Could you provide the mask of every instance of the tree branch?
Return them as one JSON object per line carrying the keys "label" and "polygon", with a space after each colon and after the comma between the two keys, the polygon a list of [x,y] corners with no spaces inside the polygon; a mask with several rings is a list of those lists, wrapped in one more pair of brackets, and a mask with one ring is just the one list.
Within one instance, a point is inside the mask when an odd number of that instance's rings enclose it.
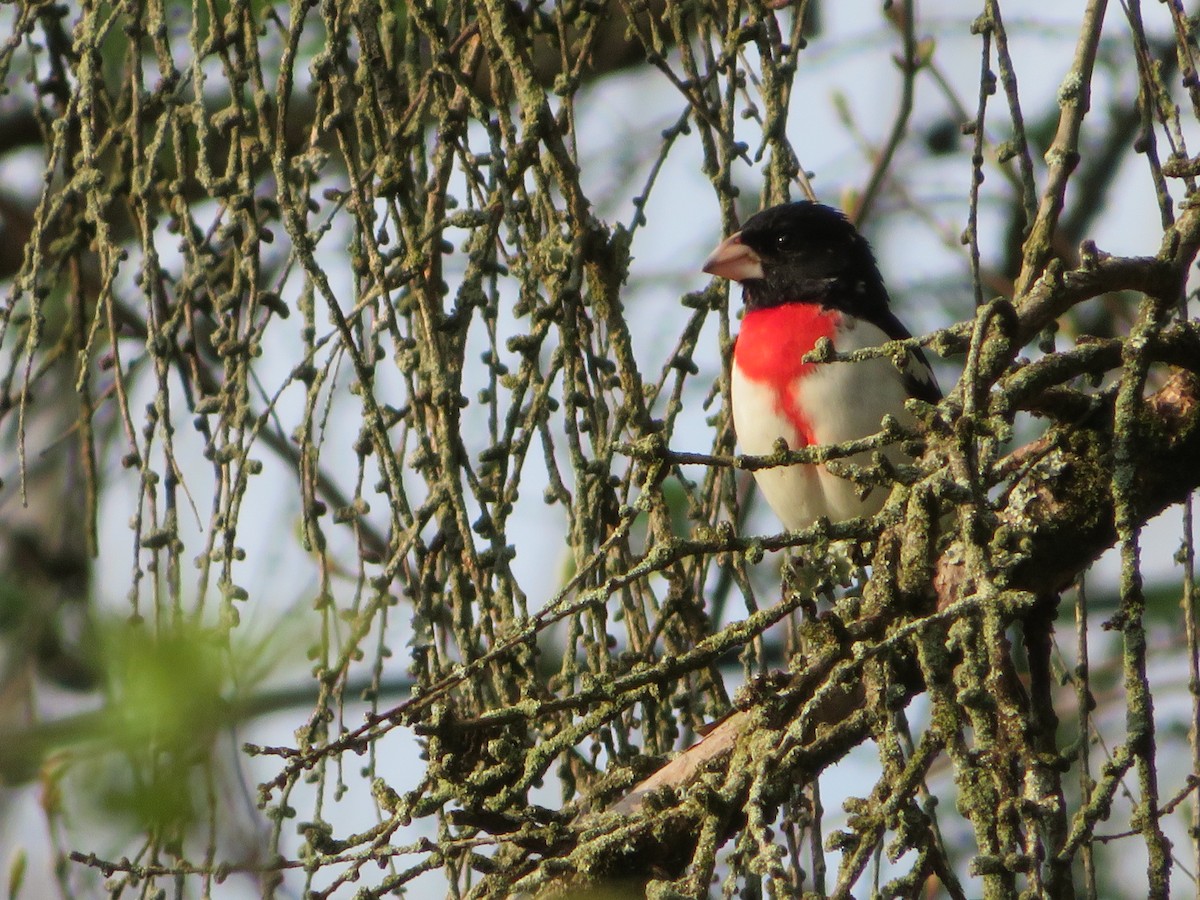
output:
{"label": "tree branch", "polygon": [[[709,812],[688,789],[714,775],[728,786],[732,761],[766,730],[777,731],[780,715],[794,726],[802,722],[805,741],[787,759],[793,769],[776,774],[783,780],[802,781],[841,759],[847,750],[869,738],[875,717],[867,714],[861,682],[851,677],[865,659],[880,652],[882,647],[934,625],[949,623],[975,606],[959,555],[952,550],[939,558],[932,581],[938,613],[907,619],[903,606],[889,606],[843,628],[826,619],[822,627],[843,636],[793,675],[790,687],[752,707],[733,712],[701,740],[633,788],[597,819],[594,815],[579,822],[577,838],[599,842],[608,815],[633,816],[640,828],[621,818],[624,840],[604,853],[589,856],[588,879],[616,876],[646,878],[662,873],[665,861],[688,861]],[[1111,407],[1103,420],[1089,429],[1058,427],[1013,455],[1035,461],[997,514],[995,532],[999,545],[1013,553],[1005,577],[1007,591],[1047,596],[1061,590],[1116,540],[1111,490]],[[1200,380],[1195,371],[1179,370],[1147,402],[1140,450],[1137,516],[1144,522],[1200,486]],[[908,524],[903,520],[885,531],[880,544],[902,539]],[[738,809],[748,800],[748,781],[736,796],[723,795],[725,804]],[[920,684],[906,684],[905,704],[924,689]],[[668,816],[671,828],[650,827]]]}

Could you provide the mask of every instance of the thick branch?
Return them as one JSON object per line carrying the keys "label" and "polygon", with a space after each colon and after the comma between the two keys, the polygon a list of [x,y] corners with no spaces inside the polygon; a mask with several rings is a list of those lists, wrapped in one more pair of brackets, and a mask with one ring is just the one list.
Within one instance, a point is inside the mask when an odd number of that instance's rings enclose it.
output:
{"label": "thick branch", "polygon": [[[1044,595],[1060,590],[1115,541],[1114,513],[1110,489],[1111,415],[1092,429],[1060,427],[1018,452],[1033,463],[998,515],[995,533],[996,550],[1016,550],[1006,574],[1009,590]],[[673,824],[667,832],[648,825],[666,813],[646,806],[647,798],[680,796],[701,774],[728,767],[739,747],[752,740],[761,718],[751,709],[735,712],[701,740],[644,781],[610,808],[613,812],[647,819],[647,828],[628,830],[620,847],[603,860],[592,857],[591,877],[649,876],[667,860],[688,860],[707,811],[683,801],[669,811]],[[828,690],[838,667],[851,661],[850,648],[880,642],[896,629],[907,632],[919,619],[905,627],[902,609],[890,609],[850,625],[842,657],[820,655],[795,677],[785,713],[794,721],[842,723],[835,728],[806,728],[804,746],[787,757],[798,768],[782,777],[802,781],[841,758],[847,749],[870,737],[872,716],[858,714],[864,702],[861,690]],[[1179,371],[1147,401],[1141,428],[1137,514],[1144,522],[1200,486],[1200,378],[1192,371]],[[966,592],[961,565],[948,554],[939,561],[934,581],[939,618],[954,615]],[[890,528],[894,539],[904,535],[905,521]],[[908,685],[908,700],[919,692],[920,685]]]}

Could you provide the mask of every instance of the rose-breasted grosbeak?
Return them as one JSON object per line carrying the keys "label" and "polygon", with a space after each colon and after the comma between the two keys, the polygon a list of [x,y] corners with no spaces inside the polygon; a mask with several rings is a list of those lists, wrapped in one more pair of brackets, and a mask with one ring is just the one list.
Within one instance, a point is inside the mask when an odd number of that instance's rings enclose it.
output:
{"label": "rose-breasted grosbeak", "polygon": [[[912,336],[889,309],[889,298],[869,244],[839,210],[813,202],[796,202],[768,208],[751,217],[739,231],[723,241],[705,262],[704,271],[742,284],[745,313],[734,351],[731,388],[735,431],[743,453],[769,455],[781,437],[790,449],[839,443],[875,434],[888,413],[904,424],[912,421],[904,402],[912,396],[935,404],[942,397],[927,360],[919,348],[912,349],[902,370],[887,356],[854,362],[806,363],[804,357],[822,337],[829,339],[835,351],[845,353]],[[877,488],[864,498],[858,486],[829,472],[823,465],[790,465],[757,470],[754,476],[770,506],[787,529],[803,528],[822,516],[834,521],[877,512],[887,495]],[[848,459],[862,464],[867,453]],[[894,457],[901,452],[894,447],[884,451]]]}

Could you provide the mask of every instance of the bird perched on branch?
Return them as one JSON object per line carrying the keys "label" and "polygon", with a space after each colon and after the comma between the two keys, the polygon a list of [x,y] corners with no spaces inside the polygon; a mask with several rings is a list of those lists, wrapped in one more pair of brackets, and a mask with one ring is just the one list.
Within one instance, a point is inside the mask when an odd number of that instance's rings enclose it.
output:
{"label": "bird perched on branch", "polygon": [[[731,386],[734,427],[743,453],[770,455],[781,437],[790,449],[842,443],[877,433],[886,414],[905,424],[914,421],[904,406],[909,397],[936,404],[942,397],[929,364],[919,347],[909,350],[899,368],[891,356],[824,363],[806,362],[804,358],[825,337],[840,354],[912,337],[889,308],[889,297],[868,242],[838,209],[804,200],[768,208],[751,217],[739,231],[725,239],[706,260],[703,271],[742,284],[745,313],[735,347]],[[834,522],[879,511],[888,493],[877,487],[864,496],[859,486],[830,472],[824,465],[797,464],[755,470],[755,479],[772,509],[788,529],[804,528],[823,516]],[[870,454],[857,454],[849,462],[866,463]],[[884,451],[895,458],[897,447]]]}

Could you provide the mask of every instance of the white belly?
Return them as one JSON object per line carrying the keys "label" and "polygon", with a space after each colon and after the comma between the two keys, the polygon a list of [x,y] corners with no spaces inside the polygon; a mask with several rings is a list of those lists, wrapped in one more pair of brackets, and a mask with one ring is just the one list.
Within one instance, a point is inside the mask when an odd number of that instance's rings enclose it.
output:
{"label": "white belly", "polygon": [[[840,362],[821,364],[782,389],[791,392],[795,405],[806,412],[815,443],[826,446],[878,433],[884,414],[891,414],[906,424],[912,420],[903,408],[907,394],[898,371],[889,358],[880,358],[851,363]],[[830,473],[824,466],[792,465],[755,471],[754,476],[769,505],[788,530],[806,527],[823,515],[833,522],[877,512],[886,498],[887,488],[877,486],[863,499],[857,486]],[[782,437],[792,450],[804,445],[799,434],[782,409],[786,399],[774,385],[750,380],[734,364],[731,383],[734,425],[742,453],[764,456],[774,452],[776,441]],[[838,334],[837,345],[844,352],[881,345],[889,340],[879,328],[862,322]],[[869,462],[870,454],[859,454],[848,459],[861,465]],[[885,450],[888,456],[902,457],[898,447]]]}

